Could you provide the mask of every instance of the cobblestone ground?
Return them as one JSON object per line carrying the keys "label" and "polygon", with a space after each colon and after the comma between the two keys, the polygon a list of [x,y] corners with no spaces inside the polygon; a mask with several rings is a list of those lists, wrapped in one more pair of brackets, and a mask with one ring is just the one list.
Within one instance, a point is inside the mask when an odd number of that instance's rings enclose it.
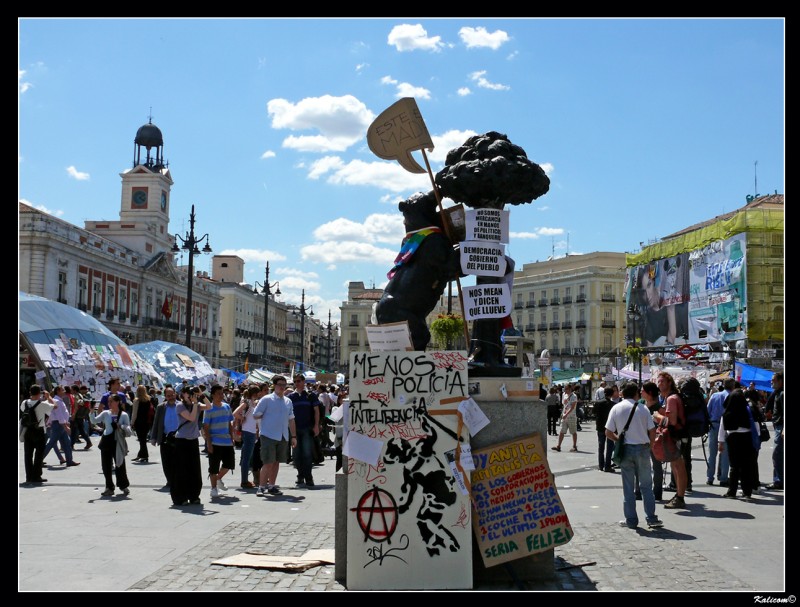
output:
{"label": "cobblestone ground", "polygon": [[[474,588],[479,591],[620,591],[641,589],[644,578],[652,591],[747,591],[751,589],[726,575],[725,571],[691,549],[682,534],[668,530],[625,529],[610,523],[589,526],[575,525],[575,539],[555,551],[555,579],[546,582],[496,583]],[[230,524],[156,572],[133,585],[128,590],[279,591],[345,591],[345,587],[334,580],[334,565],[319,566],[299,573],[212,565],[213,561],[243,552],[298,556],[311,549],[334,548],[334,525],[267,523],[255,526],[250,522]]]}

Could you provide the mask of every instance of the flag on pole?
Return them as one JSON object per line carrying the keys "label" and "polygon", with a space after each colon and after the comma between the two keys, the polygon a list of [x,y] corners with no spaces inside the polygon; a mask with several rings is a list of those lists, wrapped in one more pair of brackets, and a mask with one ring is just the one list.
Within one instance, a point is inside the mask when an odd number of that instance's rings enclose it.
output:
{"label": "flag on pole", "polygon": [[165,299],[161,309],[162,313],[167,319],[171,318],[172,312],[172,299],[169,295],[165,295]]}

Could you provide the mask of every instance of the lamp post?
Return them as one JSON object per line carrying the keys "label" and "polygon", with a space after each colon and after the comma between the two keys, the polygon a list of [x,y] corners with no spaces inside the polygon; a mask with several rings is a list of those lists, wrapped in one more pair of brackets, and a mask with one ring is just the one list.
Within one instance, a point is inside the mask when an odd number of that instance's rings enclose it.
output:
{"label": "lamp post", "polygon": [[[197,238],[194,233],[195,219],[195,207],[192,205],[190,217],[190,229],[186,236],[175,235],[175,242],[172,248],[172,253],[178,253],[182,249],[188,251],[189,258],[188,269],[187,304],[185,324],[186,324],[185,346],[191,349],[192,313],[192,298],[194,271],[193,261],[194,255],[202,253],[197,246],[205,240],[205,245],[202,252],[206,254],[213,252],[208,241],[209,235],[205,234],[201,237]],[[178,239],[183,245],[179,248],[178,246]]]}
{"label": "lamp post", "polygon": [[331,354],[332,340],[331,331],[337,325],[331,323],[331,313],[329,309],[327,328],[327,341],[326,364],[326,369],[329,373],[333,367],[332,362],[332,352]]}
{"label": "lamp post", "polygon": [[269,279],[269,262],[266,263],[265,280],[263,284],[256,281],[253,291],[256,295],[258,292],[258,288],[261,287],[264,298],[264,318],[263,341],[263,354],[266,365],[268,360],[268,343],[269,339],[268,328],[268,314],[269,298],[271,294],[271,289],[277,287],[275,294],[277,296],[281,295],[278,280],[274,283],[270,284]]}
{"label": "lamp post", "polygon": [[641,313],[637,304],[630,304],[627,315],[628,319],[633,322],[633,347],[636,348],[639,353],[638,357],[638,383],[641,388],[642,383],[641,352],[637,344],[636,333],[637,322],[641,319]]}
{"label": "lamp post", "polygon": [[[305,322],[305,318],[307,314],[307,310],[305,306],[305,294],[303,288],[302,293],[300,311],[301,334],[300,351],[300,371],[305,372],[305,350],[304,346]],[[308,311],[308,315],[313,317],[314,314],[313,310],[313,306],[309,306]]]}

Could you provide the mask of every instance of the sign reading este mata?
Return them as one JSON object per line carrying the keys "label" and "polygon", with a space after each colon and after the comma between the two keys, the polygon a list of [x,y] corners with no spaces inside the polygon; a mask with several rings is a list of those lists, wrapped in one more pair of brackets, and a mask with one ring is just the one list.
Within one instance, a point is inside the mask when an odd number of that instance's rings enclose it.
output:
{"label": "sign reading este mata", "polygon": [[[347,415],[348,436],[347,497],[347,589],[468,589],[472,587],[472,545],[470,525],[471,510],[469,497],[460,490],[446,455],[458,446],[457,405],[468,396],[467,355],[465,351],[397,351],[393,352],[352,352],[350,358],[350,400]],[[464,427],[462,442],[467,445],[467,431]]]}
{"label": "sign reading este mata", "polygon": [[371,151],[380,158],[387,160],[397,160],[404,169],[413,173],[426,173],[425,168],[421,167],[411,155],[411,151],[427,149],[431,152],[434,148],[431,137],[414,98],[407,97],[401,99],[382,112],[369,127],[367,134],[367,143]]}
{"label": "sign reading este mata", "polygon": [[540,432],[478,450],[473,450],[475,469],[472,473],[473,529],[486,567],[525,557],[569,542],[574,533],[557,491],[545,454]]}

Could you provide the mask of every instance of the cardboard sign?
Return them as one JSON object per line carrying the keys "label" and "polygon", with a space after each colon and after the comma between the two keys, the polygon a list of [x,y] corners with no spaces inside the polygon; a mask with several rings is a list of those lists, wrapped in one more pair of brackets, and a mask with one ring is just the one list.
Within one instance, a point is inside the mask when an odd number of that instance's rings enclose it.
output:
{"label": "cardboard sign", "polygon": [[574,533],[555,486],[554,479],[545,456],[544,446],[540,433],[530,435],[472,452],[476,469],[472,474],[473,528],[484,563],[488,567],[524,557],[568,543]]}
{"label": "cardboard sign", "polygon": [[370,150],[379,157],[386,160],[397,160],[404,169],[413,173],[425,173],[426,169],[420,166],[412,156],[410,151],[426,149],[432,151],[434,146],[430,135],[414,98],[408,97],[401,99],[382,112],[370,126],[367,133],[367,140]]}
{"label": "cardboard sign", "polygon": [[466,211],[466,240],[475,240],[509,243],[509,217],[510,211],[498,209],[484,208],[486,209],[470,209]]}
{"label": "cardboard sign", "polygon": [[466,320],[472,320],[486,318],[503,318],[511,313],[512,307],[510,288],[506,283],[498,283],[494,284],[487,284],[465,287],[462,290]]}
{"label": "cardboard sign", "polygon": [[393,323],[387,323],[379,325],[368,325],[365,327],[370,348],[372,352],[407,350],[408,351],[413,350],[408,324],[407,320]]}
{"label": "cardboard sign", "polygon": [[336,373],[316,373],[315,379],[318,383],[325,384],[329,384],[336,383],[337,375]]}
{"label": "cardboard sign", "polygon": [[464,273],[481,276],[492,276],[501,277],[506,273],[505,245],[497,243],[488,243],[484,241],[465,241],[460,243],[460,256],[461,268]]}
{"label": "cardboard sign", "polygon": [[[429,589],[469,589],[472,585],[472,549],[469,495],[465,494],[450,465],[457,446],[458,417],[454,402],[467,397],[467,353],[462,351],[352,352],[350,358],[350,401],[347,413],[349,431],[347,442],[356,448],[358,458],[349,458],[347,464],[347,590]],[[373,459],[376,445],[381,447],[377,462]]]}

